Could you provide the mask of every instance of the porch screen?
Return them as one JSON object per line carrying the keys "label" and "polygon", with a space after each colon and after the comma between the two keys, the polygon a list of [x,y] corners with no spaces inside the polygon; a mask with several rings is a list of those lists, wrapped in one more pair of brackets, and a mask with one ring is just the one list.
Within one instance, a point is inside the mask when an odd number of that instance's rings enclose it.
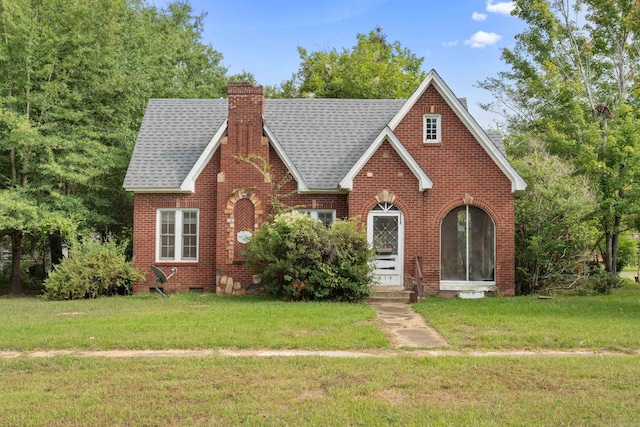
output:
{"label": "porch screen", "polygon": [[441,230],[441,280],[458,281],[495,281],[495,228],[492,218],[483,210],[477,207],[467,205],[455,208],[447,214],[442,223]]}

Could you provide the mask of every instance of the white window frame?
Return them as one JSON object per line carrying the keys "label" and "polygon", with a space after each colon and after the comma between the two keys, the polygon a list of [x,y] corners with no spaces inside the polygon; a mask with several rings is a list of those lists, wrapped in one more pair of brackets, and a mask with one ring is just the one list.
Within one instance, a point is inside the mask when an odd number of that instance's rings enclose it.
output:
{"label": "white window frame", "polygon": [[[423,114],[423,143],[440,143],[442,140],[442,120],[440,114]],[[436,139],[427,139],[427,121],[435,118],[436,124]]]}
{"label": "white window frame", "polygon": [[332,217],[331,224],[336,221],[336,210],[334,209],[301,209],[297,211],[308,215],[312,218],[321,221],[319,218],[319,213],[331,213]]}
{"label": "white window frame", "polygon": [[[174,208],[162,208],[157,210],[156,217],[156,262],[198,262],[199,253],[199,242],[200,232],[199,221],[200,217],[198,208],[186,208],[182,209]],[[182,257],[183,251],[183,236],[184,228],[183,217],[185,212],[196,212],[196,257],[183,259]],[[161,257],[161,239],[162,217],[162,212],[174,212],[174,219],[175,223],[174,228],[174,258],[165,258]]]}

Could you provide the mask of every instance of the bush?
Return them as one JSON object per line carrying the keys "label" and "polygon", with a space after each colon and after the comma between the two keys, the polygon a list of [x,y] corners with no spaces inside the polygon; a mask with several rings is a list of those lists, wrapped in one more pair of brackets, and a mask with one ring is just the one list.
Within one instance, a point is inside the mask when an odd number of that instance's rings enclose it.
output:
{"label": "bush", "polygon": [[373,252],[369,247],[364,228],[355,221],[339,220],[327,228],[321,222],[301,213],[293,212],[276,216],[272,224],[263,224],[248,244],[244,255],[248,265],[256,274],[269,293],[290,300],[316,300],[357,301],[367,298],[372,293],[373,273]]}
{"label": "bush", "polygon": [[117,244],[111,237],[104,242],[96,241],[89,239],[85,239],[74,246],[70,252],[69,257],[56,266],[45,281],[45,289],[44,298],[50,300],[64,300],[93,298],[121,294],[129,294],[131,290],[131,285],[134,281],[144,279],[144,275],[133,267],[131,263],[126,261],[125,254],[127,243]]}
{"label": "bush", "polygon": [[627,279],[612,274],[602,269],[599,269],[592,274],[575,290],[578,295],[593,295],[610,294],[613,289],[622,287],[626,283]]}
{"label": "bush", "polygon": [[586,278],[584,264],[588,260],[597,237],[596,224],[588,219],[596,206],[595,196],[584,178],[576,174],[574,169],[568,162],[546,153],[540,141],[530,140],[522,143],[530,152],[523,156],[513,160],[513,165],[528,183],[527,190],[516,193],[515,210],[515,234],[516,294],[523,295],[533,293],[545,289],[562,289]]}

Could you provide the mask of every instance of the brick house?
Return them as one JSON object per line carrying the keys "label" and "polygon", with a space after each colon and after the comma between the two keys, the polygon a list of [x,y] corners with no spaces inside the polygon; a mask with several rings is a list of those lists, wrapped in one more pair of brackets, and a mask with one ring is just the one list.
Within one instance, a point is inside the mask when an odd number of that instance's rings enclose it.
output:
{"label": "brick house", "polygon": [[[280,183],[288,170],[293,178],[278,193],[291,195],[282,200],[288,205],[295,206],[326,223],[341,217],[357,217],[367,225],[369,239],[378,245],[376,273],[382,284],[401,286],[406,275],[414,275],[417,258],[426,294],[450,295],[463,290],[498,291],[503,295],[514,295],[514,192],[527,186],[506,159],[500,134],[483,131],[467,110],[463,100],[457,98],[433,69],[408,100],[314,99],[264,99],[263,87],[240,83],[229,83],[227,99],[150,99],[123,186],[134,193],[134,254],[136,266],[147,272],[147,280],[134,285],[134,292],[148,292],[155,280],[149,266],[178,267],[178,275],[164,286],[165,292],[196,291],[243,294],[253,281],[241,255],[247,238],[268,218],[274,183]],[[257,154],[273,167],[269,175],[236,157]]]}

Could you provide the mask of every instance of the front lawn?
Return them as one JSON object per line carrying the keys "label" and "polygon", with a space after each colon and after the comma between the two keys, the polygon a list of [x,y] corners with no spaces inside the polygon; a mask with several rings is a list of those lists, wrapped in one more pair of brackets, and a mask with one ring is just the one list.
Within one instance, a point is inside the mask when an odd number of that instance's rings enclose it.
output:
{"label": "front lawn", "polygon": [[640,418],[640,356],[611,356],[607,357],[478,358],[454,357],[420,358],[406,357],[353,359],[315,358],[242,358],[216,357],[185,359],[93,359],[71,358],[0,360],[0,417],[2,425],[93,426],[164,426],[187,425],[218,426],[343,426],[524,425],[639,425]]}
{"label": "front lawn", "polygon": [[230,348],[311,349],[327,350],[346,349],[388,348],[387,338],[370,320],[375,317],[375,311],[365,304],[287,303],[264,297],[220,297],[210,294],[180,294],[164,299],[157,295],[142,295],[73,301],[45,301],[39,298],[0,298],[0,350],[69,349],[193,349],[226,347]]}
{"label": "front lawn", "polygon": [[620,351],[634,351],[640,349],[640,285],[630,282],[624,288],[614,290],[611,295],[581,297],[556,295],[549,299],[540,299],[534,296],[509,298],[500,297],[471,300],[436,298],[427,298],[422,302],[413,306],[415,310],[423,315],[431,325],[441,333],[453,348],[496,349],[556,349],[560,350],[579,349],[604,349]]}
{"label": "front lawn", "polygon": [[[392,357],[342,358],[302,357],[265,357],[123,358],[119,359],[70,357],[0,359],[0,419],[3,425],[95,425],[275,425],[636,425],[640,423],[640,355],[615,355],[588,357],[470,357],[458,356],[418,357],[412,352]],[[51,303],[37,298],[0,298],[0,350],[68,349],[283,348],[341,350],[389,347],[385,337],[371,320],[375,312],[365,304],[287,303],[265,298],[185,294],[163,299],[156,294]],[[549,300],[526,297],[473,300],[430,298],[413,306],[449,340],[452,349],[604,349],[639,350],[640,286],[632,284],[606,297],[554,297]]]}

